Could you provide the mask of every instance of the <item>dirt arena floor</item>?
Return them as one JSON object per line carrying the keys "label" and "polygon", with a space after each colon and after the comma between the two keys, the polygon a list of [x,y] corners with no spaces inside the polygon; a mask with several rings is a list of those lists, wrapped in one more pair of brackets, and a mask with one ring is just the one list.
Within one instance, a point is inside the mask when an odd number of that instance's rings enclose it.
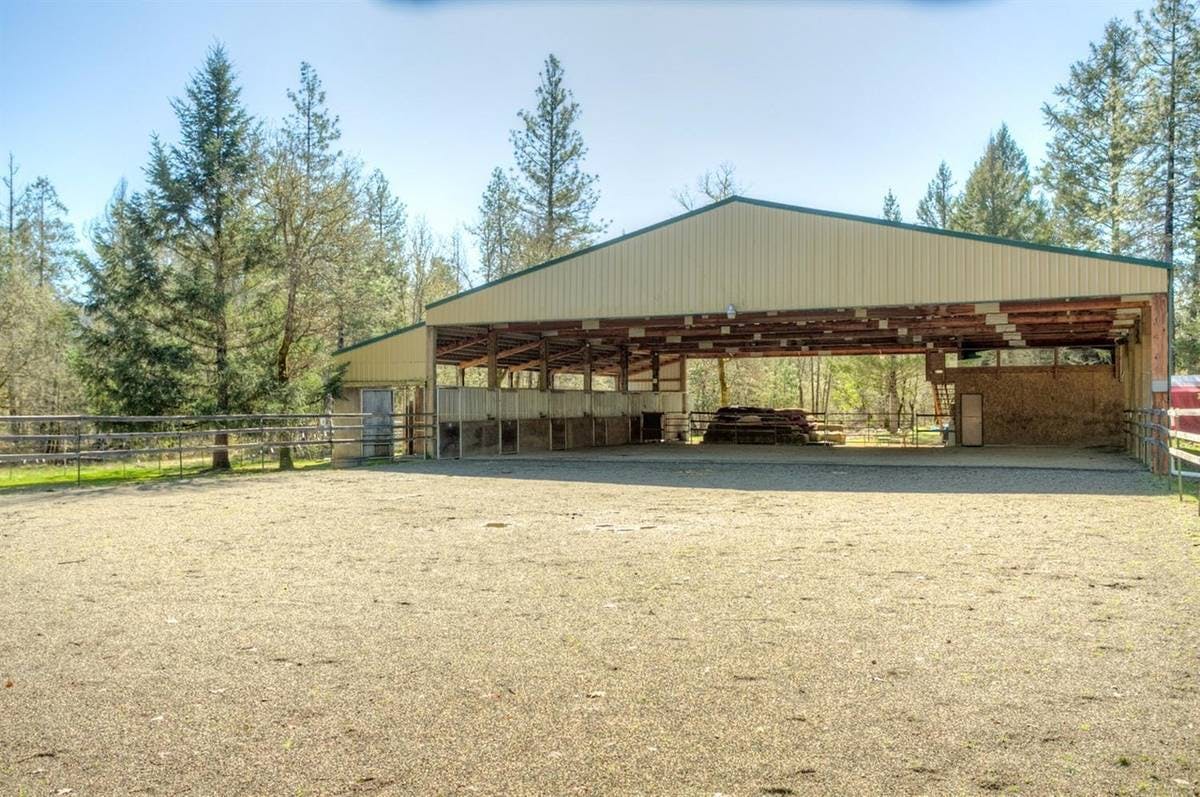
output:
{"label": "dirt arena floor", "polygon": [[1200,782],[1200,518],[1144,473],[1093,470],[590,461],[419,463],[378,468],[168,481],[112,488],[0,495],[0,795],[669,794],[673,795],[942,794],[1198,794]]}

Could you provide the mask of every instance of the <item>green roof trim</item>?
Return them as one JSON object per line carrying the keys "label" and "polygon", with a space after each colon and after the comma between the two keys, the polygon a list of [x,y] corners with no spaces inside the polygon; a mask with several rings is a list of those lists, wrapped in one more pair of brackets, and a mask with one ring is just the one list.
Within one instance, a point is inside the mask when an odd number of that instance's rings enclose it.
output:
{"label": "green roof trim", "polygon": [[425,322],[422,321],[400,328],[369,338],[333,351],[333,355],[339,355],[384,340],[425,326]]}
{"label": "green roof trim", "polygon": [[1171,264],[1158,260],[1109,254],[1052,245],[900,222],[834,211],[830,211],[749,198],[735,195],[620,236],[536,265],[427,304],[426,309],[433,308],[532,273],[622,242],[694,216],[734,203],[739,203],[776,210],[781,210],[901,229],[910,231],[1060,254],[1092,258],[1134,265],[1154,267],[1171,270]]}

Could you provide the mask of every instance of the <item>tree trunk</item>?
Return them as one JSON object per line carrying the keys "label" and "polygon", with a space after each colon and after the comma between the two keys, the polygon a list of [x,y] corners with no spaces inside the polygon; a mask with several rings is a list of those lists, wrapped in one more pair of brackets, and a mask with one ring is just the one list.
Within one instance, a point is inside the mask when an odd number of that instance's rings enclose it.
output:
{"label": "tree trunk", "polygon": [[[223,257],[218,249],[214,262],[214,287],[219,305],[215,316],[215,365],[217,385],[217,414],[223,416],[230,414],[231,400],[230,370],[228,359],[228,325],[226,315],[226,289]],[[230,470],[231,466],[228,447],[228,433],[221,432],[214,435],[215,448],[212,453],[211,466],[213,470]],[[216,237],[220,240],[220,227],[218,223]],[[224,426],[228,421],[218,421],[219,426]]]}
{"label": "tree trunk", "polygon": [[[281,387],[287,385],[290,379],[289,357],[291,347],[296,337],[296,322],[298,285],[296,275],[299,268],[293,263],[291,268],[282,336],[276,359],[276,381]],[[284,444],[279,448],[279,470],[294,470],[291,446]]]}
{"label": "tree trunk", "polygon": [[720,407],[729,406],[729,400],[727,379],[725,366],[726,362],[724,358],[718,358],[717,362],[718,368],[719,396]]}

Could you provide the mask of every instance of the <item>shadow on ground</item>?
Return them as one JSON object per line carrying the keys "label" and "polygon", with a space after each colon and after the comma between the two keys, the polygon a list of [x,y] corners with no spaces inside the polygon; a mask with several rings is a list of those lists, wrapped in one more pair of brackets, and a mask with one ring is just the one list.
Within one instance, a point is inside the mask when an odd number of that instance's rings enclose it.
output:
{"label": "shadow on ground", "polygon": [[0,494],[0,501],[12,505],[51,499],[66,504],[99,492],[118,489],[140,492],[214,493],[242,483],[246,479],[353,479],[360,475],[394,473],[604,485],[715,489],[751,492],[801,492],[935,494],[1161,495],[1174,490],[1174,483],[1146,472],[1137,462],[1111,449],[1016,448],[920,450],[841,449],[790,456],[786,452],[749,446],[713,448],[645,445],[458,460],[423,461],[415,460],[322,471],[318,473],[213,474],[112,485],[18,488]]}
{"label": "shadow on ground", "polygon": [[824,465],[695,461],[686,463],[567,460],[474,460],[430,462],[378,466],[372,470],[434,473],[445,476],[680,488],[723,489],[742,491],[927,494],[1059,494],[1152,496],[1164,494],[1171,489],[1165,480],[1139,470],[1080,470],[1064,468],[956,467],[910,465],[904,467],[850,464]]}

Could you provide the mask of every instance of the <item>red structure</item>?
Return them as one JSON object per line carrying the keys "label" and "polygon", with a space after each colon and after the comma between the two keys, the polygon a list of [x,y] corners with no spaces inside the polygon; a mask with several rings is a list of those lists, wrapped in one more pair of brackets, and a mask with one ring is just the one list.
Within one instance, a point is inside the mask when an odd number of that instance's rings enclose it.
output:
{"label": "red structure", "polygon": [[[1171,407],[1178,409],[1200,409],[1200,375],[1177,375],[1171,377],[1170,387]],[[1200,416],[1180,416],[1175,419],[1174,428],[1179,431],[1200,434]]]}

